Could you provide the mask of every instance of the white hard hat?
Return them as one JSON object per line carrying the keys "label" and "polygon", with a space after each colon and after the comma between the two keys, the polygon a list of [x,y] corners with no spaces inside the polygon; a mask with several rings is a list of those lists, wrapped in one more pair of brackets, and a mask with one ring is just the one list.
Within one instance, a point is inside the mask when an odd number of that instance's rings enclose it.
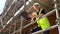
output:
{"label": "white hard hat", "polygon": [[35,7],[35,5],[39,5],[40,7],[39,3],[35,3],[34,2],[33,7]]}
{"label": "white hard hat", "polygon": [[39,5],[39,3],[34,3],[34,5]]}

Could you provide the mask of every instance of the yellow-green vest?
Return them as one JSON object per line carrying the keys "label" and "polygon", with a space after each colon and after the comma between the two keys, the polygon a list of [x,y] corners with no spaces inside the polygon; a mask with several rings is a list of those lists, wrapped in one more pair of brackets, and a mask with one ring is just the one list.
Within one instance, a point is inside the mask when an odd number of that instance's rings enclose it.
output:
{"label": "yellow-green vest", "polygon": [[[39,19],[39,18],[36,18],[36,20],[38,20],[37,23],[38,24],[38,27],[41,27],[44,30],[50,27],[50,24],[49,21],[47,17],[44,17],[45,18]],[[39,16],[41,13],[43,9],[40,9],[40,11],[39,11]],[[39,19],[39,20],[38,19]]]}

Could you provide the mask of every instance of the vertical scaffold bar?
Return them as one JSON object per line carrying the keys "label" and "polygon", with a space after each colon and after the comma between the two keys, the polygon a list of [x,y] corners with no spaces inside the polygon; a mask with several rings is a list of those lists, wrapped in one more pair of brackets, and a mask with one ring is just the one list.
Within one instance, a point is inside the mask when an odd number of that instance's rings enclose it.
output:
{"label": "vertical scaffold bar", "polygon": [[9,34],[11,34],[11,28],[12,22],[10,26],[9,29],[10,27]]}
{"label": "vertical scaffold bar", "polygon": [[26,0],[24,0],[24,12],[26,8]]}
{"label": "vertical scaffold bar", "polygon": [[23,17],[21,15],[21,21],[20,30],[20,34],[22,34],[22,30],[23,22]]}
{"label": "vertical scaffold bar", "polygon": [[[56,9],[57,5],[56,3],[55,2],[56,13],[57,20],[59,17],[59,12],[57,8]],[[59,34],[60,34],[60,26],[58,25]],[[56,0],[54,0],[54,2],[58,1]],[[59,22],[56,23],[59,24]]]}
{"label": "vertical scaffold bar", "polygon": [[1,25],[3,28],[2,18],[1,16]]}
{"label": "vertical scaffold bar", "polygon": [[15,21],[14,28],[14,32],[16,29],[16,23]]}

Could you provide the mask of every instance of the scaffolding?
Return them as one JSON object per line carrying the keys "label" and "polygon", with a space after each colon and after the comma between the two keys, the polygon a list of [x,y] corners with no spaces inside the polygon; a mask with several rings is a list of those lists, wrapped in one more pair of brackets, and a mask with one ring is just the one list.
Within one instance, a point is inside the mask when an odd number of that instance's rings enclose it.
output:
{"label": "scaffolding", "polygon": [[[24,0],[24,5],[14,14],[14,16],[10,18],[10,20],[8,20],[7,24],[3,26],[3,29],[2,30],[6,27],[18,14],[21,14],[23,12],[23,10],[25,10],[26,7],[30,2],[34,2],[35,0],[31,0],[30,1],[29,0],[27,2]],[[10,33],[10,31],[9,31],[9,34],[13,34],[17,32],[20,32],[20,34],[22,34],[22,30],[25,28],[33,24],[35,24],[36,21],[38,21],[38,20],[34,21],[34,23],[30,23],[26,25],[24,27],[22,26],[23,25],[23,19],[22,16],[20,16],[21,17],[20,21],[21,20],[21,25],[20,25],[20,29],[17,30],[16,31],[14,26],[14,32],[13,33]],[[54,0],[55,3],[54,4],[55,5],[55,9],[52,10],[53,10],[42,16],[42,18],[46,17],[54,13],[54,12],[56,12],[56,17],[58,19],[59,18],[59,12],[58,9],[56,8],[57,7],[56,0]],[[58,31],[59,31],[59,34],[60,34],[60,26],[58,25],[59,24],[59,20],[56,25],[50,27],[49,29],[46,29],[46,30],[39,30],[39,31],[30,34],[36,34],[49,30],[56,28],[58,26]],[[13,1],[12,5],[15,2]],[[11,26],[10,26],[10,30],[11,30]],[[11,9],[9,8],[9,9]],[[1,24],[1,25],[3,25]],[[16,24],[16,23],[15,23]],[[15,25],[16,26],[16,25]],[[1,32],[1,31],[0,32]]]}

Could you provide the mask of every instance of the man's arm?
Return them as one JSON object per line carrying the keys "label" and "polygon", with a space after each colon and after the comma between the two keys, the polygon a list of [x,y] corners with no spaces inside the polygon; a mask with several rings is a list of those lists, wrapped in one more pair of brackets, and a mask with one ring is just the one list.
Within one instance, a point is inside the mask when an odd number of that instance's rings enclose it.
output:
{"label": "man's arm", "polygon": [[33,12],[31,15],[31,22],[34,22],[35,15],[37,15],[36,12]]}
{"label": "man's arm", "polygon": [[31,14],[27,15],[29,16],[30,19],[31,17],[31,22],[34,22],[34,16]]}
{"label": "man's arm", "polygon": [[41,18],[44,14],[37,15],[33,12],[31,16],[30,14],[31,18],[31,22],[34,22],[34,18]]}
{"label": "man's arm", "polygon": [[34,15],[34,18],[40,18],[44,15],[42,14],[38,15]]}
{"label": "man's arm", "polygon": [[34,17],[31,18],[31,23],[34,22]]}

